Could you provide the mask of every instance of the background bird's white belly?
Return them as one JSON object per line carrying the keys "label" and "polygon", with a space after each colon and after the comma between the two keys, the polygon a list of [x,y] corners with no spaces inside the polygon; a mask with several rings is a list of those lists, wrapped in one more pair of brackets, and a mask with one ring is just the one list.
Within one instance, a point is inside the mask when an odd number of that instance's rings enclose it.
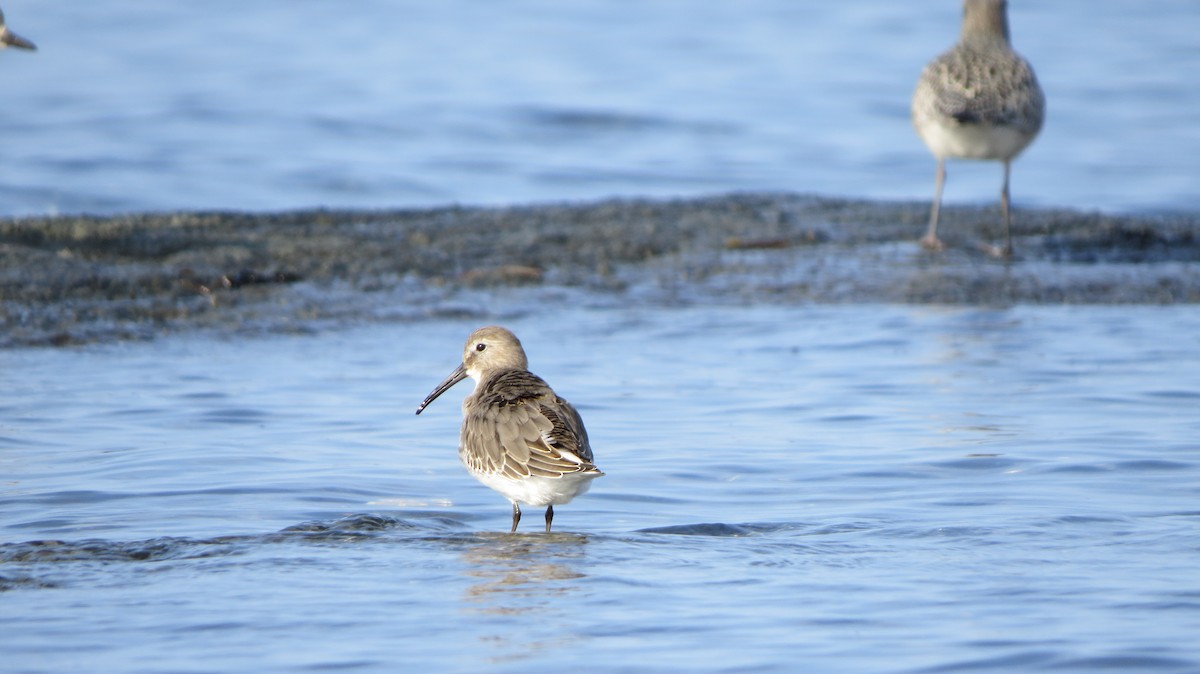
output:
{"label": "background bird's white belly", "polygon": [[938,157],[989,160],[1011,159],[1021,152],[1032,140],[1033,136],[1011,127],[979,125],[952,125],[936,122],[928,122],[916,126],[919,134],[931,151]]}

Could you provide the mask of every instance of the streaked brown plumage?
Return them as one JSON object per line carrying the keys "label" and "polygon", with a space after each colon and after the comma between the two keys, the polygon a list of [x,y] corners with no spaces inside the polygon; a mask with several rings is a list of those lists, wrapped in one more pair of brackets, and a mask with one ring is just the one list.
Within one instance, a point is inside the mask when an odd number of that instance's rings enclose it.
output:
{"label": "streaked brown plumage", "polygon": [[1002,161],[1004,168],[1001,202],[1005,239],[1004,248],[991,250],[1000,255],[1011,255],[1009,199],[1009,177],[1012,160],[1034,140],[1042,127],[1045,114],[1045,97],[1030,64],[1010,47],[1006,0],[964,0],[961,38],[954,47],[929,63],[920,76],[912,101],[912,118],[915,129],[937,160],[934,197],[928,230],[920,242],[930,248],[939,249],[943,246],[936,234],[947,158],[955,158]]}
{"label": "streaked brown plumage", "polygon": [[435,399],[458,382],[470,377],[476,381],[476,389],[463,401],[463,419],[459,452],[462,461],[472,475],[508,498],[513,506],[512,532],[516,530],[521,515],[519,503],[546,507],[546,532],[550,531],[554,505],[566,503],[587,490],[592,479],[604,474],[595,466],[586,430],[577,409],[556,394],[544,380],[528,371],[527,359],[519,340],[507,328],[488,326],[474,331],[464,347],[462,364],[429,395],[417,410],[417,415]]}

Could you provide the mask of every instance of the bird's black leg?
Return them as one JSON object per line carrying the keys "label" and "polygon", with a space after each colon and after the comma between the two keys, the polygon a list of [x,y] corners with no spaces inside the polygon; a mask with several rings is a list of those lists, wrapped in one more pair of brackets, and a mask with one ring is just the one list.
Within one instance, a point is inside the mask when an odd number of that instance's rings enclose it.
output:
{"label": "bird's black leg", "polygon": [[554,514],[552,504],[548,506],[548,507],[545,513],[545,530],[548,534],[551,530],[551,526]]}
{"label": "bird's black leg", "polygon": [[518,524],[521,518],[521,512],[518,503],[513,500],[512,528],[510,533],[515,533],[517,529]]}

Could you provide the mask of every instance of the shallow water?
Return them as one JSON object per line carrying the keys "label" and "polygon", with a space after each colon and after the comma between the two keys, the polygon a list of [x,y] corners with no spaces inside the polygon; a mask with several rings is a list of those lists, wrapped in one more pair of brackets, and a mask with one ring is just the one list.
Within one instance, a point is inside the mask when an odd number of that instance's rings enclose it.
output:
{"label": "shallow water", "polygon": [[5,671],[395,671],[397,666],[423,670],[588,671],[994,671],[1200,671],[1200,578],[1195,571],[1200,542],[1200,317],[1189,307],[953,309],[881,306],[531,311],[505,320],[524,340],[534,368],[582,409],[604,476],[587,495],[558,510],[554,535],[538,533],[539,514],[529,513],[520,534],[508,535],[508,503],[467,476],[455,457],[459,388],[416,417],[414,407],[455,364],[460,342],[479,319],[365,326],[310,335],[245,338],[178,336],[147,343],[0,351],[0,641]]}
{"label": "shallow water", "polygon": [[[478,2],[470,0],[321,2],[284,0],[182,2],[7,0],[3,6],[11,27],[40,45],[37,53],[0,53],[5,105],[0,107],[0,215],[192,209],[263,209],[520,203],[633,195],[693,195],[736,190],[783,190],[868,198],[929,199],[934,163],[909,125],[908,101],[922,65],[957,39],[960,1],[795,3],[791,0],[612,2],[605,0]],[[1125,211],[1197,210],[1200,202],[1194,179],[1200,172],[1200,88],[1194,86],[1200,62],[1194,27],[1200,23],[1200,4],[1190,0],[1156,0],[1149,5],[1115,0],[1013,1],[1011,11],[1014,44],[1035,66],[1050,101],[1046,128],[1013,170],[1014,204]],[[1000,184],[998,165],[958,163],[950,166],[946,201],[994,203]]]}

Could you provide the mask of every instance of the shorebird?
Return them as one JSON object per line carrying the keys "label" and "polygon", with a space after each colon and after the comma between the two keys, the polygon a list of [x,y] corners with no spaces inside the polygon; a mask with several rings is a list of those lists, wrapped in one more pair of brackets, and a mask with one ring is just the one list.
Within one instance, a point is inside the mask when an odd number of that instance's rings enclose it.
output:
{"label": "shorebird", "polygon": [[468,376],[475,381],[475,390],[464,399],[459,456],[469,472],[482,483],[504,495],[512,504],[512,532],[516,532],[521,516],[520,503],[538,507],[545,506],[545,531],[550,533],[554,505],[567,503],[587,491],[593,478],[605,475],[593,464],[593,455],[582,419],[574,407],[555,393],[545,381],[528,371],[527,357],[518,338],[504,327],[490,326],[474,330],[465,343],[461,364],[429,394],[416,410],[418,416],[434,399]]}
{"label": "shorebird", "polygon": [[964,0],[960,39],[955,46],[929,63],[919,78],[912,102],[912,118],[916,131],[937,160],[934,196],[928,229],[920,241],[927,248],[938,250],[944,247],[936,234],[945,175],[945,159],[950,158],[1001,161],[1004,167],[1001,206],[1005,235],[1005,247],[988,249],[999,257],[1011,255],[1009,199],[1009,174],[1012,160],[1032,142],[1042,127],[1045,114],[1045,98],[1030,64],[1011,48],[1005,0]]}
{"label": "shorebird", "polygon": [[14,47],[31,50],[36,50],[36,46],[31,42],[9,30],[4,20],[2,11],[0,11],[0,48]]}

